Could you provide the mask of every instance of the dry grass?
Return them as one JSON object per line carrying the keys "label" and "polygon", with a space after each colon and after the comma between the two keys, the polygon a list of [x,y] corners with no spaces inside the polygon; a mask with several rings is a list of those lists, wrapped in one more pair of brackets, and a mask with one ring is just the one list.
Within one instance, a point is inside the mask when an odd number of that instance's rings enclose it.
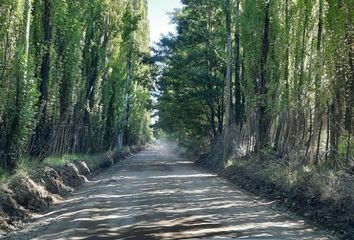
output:
{"label": "dry grass", "polygon": [[305,165],[301,167],[288,161],[286,162],[277,161],[272,157],[267,156],[253,155],[252,154],[245,157],[239,158],[234,158],[228,161],[226,168],[229,167],[240,169],[249,175],[252,175],[261,181],[273,183],[280,189],[284,191],[295,191],[300,188],[310,197],[314,195],[322,199],[329,200],[338,201],[344,197],[346,198],[350,197],[354,199],[354,192],[352,191],[354,188],[354,176],[347,173],[341,170],[332,170],[322,165],[311,168]]}
{"label": "dry grass", "polygon": [[242,157],[235,157],[229,160],[222,169],[217,170],[226,177],[234,181],[242,187],[253,192],[260,193],[267,197],[279,200],[292,210],[319,222],[325,226],[334,230],[344,236],[351,236],[354,232],[354,197],[354,175],[347,171],[338,169],[334,170],[327,163],[322,163],[314,167],[310,167],[305,165],[302,160],[296,161],[287,161],[279,159],[270,153],[255,153]]}
{"label": "dry grass", "polygon": [[14,172],[10,173],[1,169],[0,170],[0,186],[4,186],[8,184],[13,178],[18,176],[23,177],[30,177],[30,175],[34,170],[44,166],[62,166],[66,164],[75,162],[76,161],[84,161],[88,164],[92,166],[98,166],[105,157],[110,156],[114,153],[119,152],[124,153],[130,150],[127,146],[122,148],[119,148],[105,152],[94,154],[68,154],[61,156],[51,156],[45,159],[41,162],[35,160],[27,157],[22,158],[19,162]]}

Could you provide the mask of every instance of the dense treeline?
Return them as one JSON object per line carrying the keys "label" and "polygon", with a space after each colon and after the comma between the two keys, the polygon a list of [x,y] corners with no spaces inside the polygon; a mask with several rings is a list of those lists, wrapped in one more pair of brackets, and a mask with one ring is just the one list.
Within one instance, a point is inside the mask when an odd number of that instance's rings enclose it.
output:
{"label": "dense treeline", "polygon": [[282,0],[183,0],[184,8],[173,16],[179,30],[177,36],[168,36],[162,39],[156,53],[159,60],[164,63],[159,81],[159,127],[176,137],[181,144],[194,149],[223,148],[224,158],[232,150],[240,155],[261,150],[274,152],[278,157],[286,159],[303,159],[306,165],[316,165],[320,160],[334,166],[342,166],[351,162],[354,155],[354,123],[353,118],[354,96],[354,2],[350,0]]}
{"label": "dense treeline", "polygon": [[150,139],[149,121],[149,91],[151,83],[151,68],[148,61],[149,47],[149,36],[147,16],[147,0],[118,1],[108,0],[73,1],[69,0],[2,0],[0,4],[0,154],[1,167],[12,170],[20,158],[26,154],[40,160],[53,154],[98,152],[118,146],[145,143]]}

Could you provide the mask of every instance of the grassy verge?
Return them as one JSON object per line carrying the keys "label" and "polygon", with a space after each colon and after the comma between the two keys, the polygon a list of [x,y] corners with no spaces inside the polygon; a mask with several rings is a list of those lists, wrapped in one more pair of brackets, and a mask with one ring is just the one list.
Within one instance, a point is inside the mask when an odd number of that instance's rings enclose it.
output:
{"label": "grassy verge", "polygon": [[0,169],[0,187],[2,187],[9,183],[14,178],[18,176],[25,176],[23,177],[29,176],[32,171],[44,165],[42,162],[35,161],[27,157],[23,157],[18,163],[15,170],[13,172],[9,172],[2,169]]}
{"label": "grassy verge", "polygon": [[86,161],[95,163],[96,162],[102,161],[103,158],[108,154],[110,154],[110,152],[106,152],[108,153],[87,154],[68,154],[61,156],[52,156],[47,158],[43,161],[43,165],[59,166],[77,161],[81,161],[84,160]]}
{"label": "grassy verge", "polygon": [[91,166],[96,169],[101,163],[104,159],[109,158],[115,153],[125,153],[130,151],[130,147],[124,147],[120,148],[116,148],[116,149],[100,153],[92,154],[67,154],[60,156],[51,156],[47,158],[40,162],[30,158],[26,157],[22,158],[19,162],[16,168],[13,173],[10,173],[1,169],[0,170],[0,186],[3,186],[9,183],[14,177],[19,176],[29,177],[34,170],[44,166],[62,166],[66,164],[71,163],[78,161],[85,161],[89,167]]}

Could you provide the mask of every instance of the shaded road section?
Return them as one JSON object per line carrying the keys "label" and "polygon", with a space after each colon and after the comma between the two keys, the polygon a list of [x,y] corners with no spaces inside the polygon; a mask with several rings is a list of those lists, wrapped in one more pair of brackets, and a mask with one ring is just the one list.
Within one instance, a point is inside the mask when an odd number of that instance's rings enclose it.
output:
{"label": "shaded road section", "polygon": [[272,204],[238,190],[236,186],[197,166],[193,162],[181,159],[176,155],[160,147],[152,147],[114,166],[96,177],[79,189],[61,204],[53,208],[47,213],[38,217],[32,222],[27,224],[26,228],[8,239],[71,239],[75,240],[86,239],[139,239],[153,240],[162,239],[166,240],[183,239],[311,239],[327,239],[323,233],[308,226],[302,221],[283,212],[276,210]]}

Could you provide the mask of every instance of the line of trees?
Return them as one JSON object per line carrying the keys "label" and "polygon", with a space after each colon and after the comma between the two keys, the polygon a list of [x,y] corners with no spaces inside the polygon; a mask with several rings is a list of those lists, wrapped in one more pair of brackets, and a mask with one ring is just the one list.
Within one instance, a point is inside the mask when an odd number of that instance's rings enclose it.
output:
{"label": "line of trees", "polygon": [[354,152],[354,123],[353,118],[354,96],[354,2],[350,0],[209,0],[183,0],[184,8],[173,16],[178,28],[178,35],[163,37],[156,51],[157,58],[164,63],[159,81],[159,127],[179,140],[181,144],[190,148],[202,150],[224,146],[224,155],[234,151],[240,155],[267,149],[286,159],[294,157],[305,160],[305,164],[316,165],[320,161],[324,161],[334,166],[340,166],[353,160]]}
{"label": "line of trees", "polygon": [[99,152],[118,146],[146,143],[150,137],[150,94],[152,69],[149,60],[149,37],[146,0],[131,0],[127,1],[101,0],[80,1],[64,0],[2,0],[0,5],[0,156],[1,167],[12,171],[22,156],[29,155],[39,160],[54,154]]}

